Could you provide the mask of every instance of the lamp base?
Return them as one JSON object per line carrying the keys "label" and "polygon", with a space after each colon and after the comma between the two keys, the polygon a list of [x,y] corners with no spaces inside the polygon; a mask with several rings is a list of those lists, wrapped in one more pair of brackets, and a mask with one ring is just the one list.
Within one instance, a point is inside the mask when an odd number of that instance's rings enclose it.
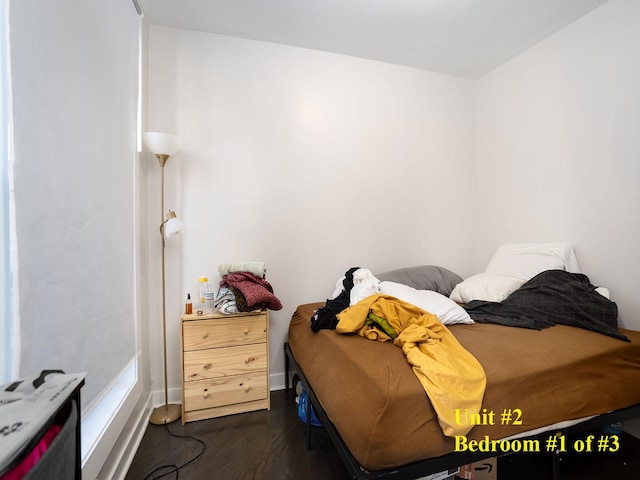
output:
{"label": "lamp base", "polygon": [[157,425],[161,425],[171,423],[180,418],[181,416],[181,406],[178,404],[165,404],[165,405],[155,408],[150,417],[150,423]]}

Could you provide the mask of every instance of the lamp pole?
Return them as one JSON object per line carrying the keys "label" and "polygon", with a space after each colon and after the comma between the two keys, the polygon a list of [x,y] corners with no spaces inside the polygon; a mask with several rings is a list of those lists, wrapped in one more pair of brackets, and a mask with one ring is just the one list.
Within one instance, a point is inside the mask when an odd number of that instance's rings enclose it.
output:
{"label": "lamp pole", "polygon": [[165,222],[164,217],[164,204],[165,176],[164,167],[170,156],[176,152],[180,145],[180,138],[174,135],[158,132],[148,132],[143,135],[144,141],[149,149],[159,160],[161,171],[161,199],[160,206],[161,214],[160,225],[162,265],[162,310],[163,332],[163,356],[164,378],[164,405],[154,409],[150,418],[151,423],[159,425],[172,422],[181,417],[181,406],[177,404],[168,404],[167,348],[166,309],[165,264],[165,224],[169,221],[173,221],[172,228],[167,229],[170,235],[179,235],[184,227],[176,228],[176,220],[175,215],[172,211]]}
{"label": "lamp pole", "polygon": [[160,205],[161,217],[160,232],[161,238],[162,260],[162,310],[163,332],[163,356],[164,378],[164,405],[155,409],[151,414],[150,421],[153,424],[160,425],[173,422],[181,417],[181,408],[179,404],[168,404],[168,385],[167,362],[167,344],[166,321],[166,292],[165,269],[165,243],[164,226],[166,222],[164,218],[165,165],[170,155],[162,154],[155,154],[160,162],[161,172],[161,207]]}

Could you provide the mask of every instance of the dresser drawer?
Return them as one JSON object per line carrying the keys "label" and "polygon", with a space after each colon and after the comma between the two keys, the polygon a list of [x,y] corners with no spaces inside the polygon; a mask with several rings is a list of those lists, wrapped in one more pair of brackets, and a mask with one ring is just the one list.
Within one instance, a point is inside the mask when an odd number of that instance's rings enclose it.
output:
{"label": "dresser drawer", "polygon": [[184,378],[186,382],[190,381],[244,374],[257,371],[266,371],[268,367],[267,344],[263,343],[234,347],[226,347],[215,349],[196,350],[184,352]]}
{"label": "dresser drawer", "polygon": [[183,333],[184,351],[230,346],[243,345],[254,343],[265,343],[267,335],[266,315],[253,315],[253,316],[204,320],[195,322],[184,322],[183,327]]}
{"label": "dresser drawer", "polygon": [[255,374],[241,375],[188,382],[184,383],[184,411],[190,411],[264,399],[268,397],[267,377],[265,372],[256,372]]}

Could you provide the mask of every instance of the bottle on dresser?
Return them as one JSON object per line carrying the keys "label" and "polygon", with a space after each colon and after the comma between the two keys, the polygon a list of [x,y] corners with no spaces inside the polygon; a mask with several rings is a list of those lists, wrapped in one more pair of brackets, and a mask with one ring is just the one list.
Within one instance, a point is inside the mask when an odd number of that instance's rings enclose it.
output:
{"label": "bottle on dresser", "polygon": [[187,299],[185,305],[185,313],[188,314],[192,314],[192,301],[190,295],[190,293],[187,294]]}
{"label": "bottle on dresser", "polygon": [[201,276],[199,279],[200,301],[200,305],[199,309],[203,311],[204,314],[209,314],[213,313],[214,309],[214,302],[215,294],[213,286],[211,285],[206,276]]}

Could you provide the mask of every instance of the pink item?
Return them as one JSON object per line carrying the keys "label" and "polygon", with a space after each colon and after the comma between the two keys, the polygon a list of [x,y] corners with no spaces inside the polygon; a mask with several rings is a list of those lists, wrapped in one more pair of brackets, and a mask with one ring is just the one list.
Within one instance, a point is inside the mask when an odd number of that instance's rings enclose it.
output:
{"label": "pink item", "polygon": [[42,438],[24,460],[10,471],[1,477],[0,480],[20,480],[26,475],[42,456],[63,427],[60,425],[52,425],[47,431]]}

